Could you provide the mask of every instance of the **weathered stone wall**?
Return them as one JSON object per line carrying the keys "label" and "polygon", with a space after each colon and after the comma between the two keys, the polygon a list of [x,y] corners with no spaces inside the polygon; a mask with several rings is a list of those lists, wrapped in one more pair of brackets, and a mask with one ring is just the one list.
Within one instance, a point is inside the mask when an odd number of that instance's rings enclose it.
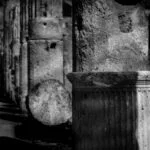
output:
{"label": "weathered stone wall", "polygon": [[75,71],[126,71],[145,70],[149,70],[148,53],[148,20],[145,14],[145,10],[141,4],[133,5],[122,5],[118,3],[113,0],[96,0],[88,1],[90,0],[80,1],[80,0],[75,2],[74,6],[74,15],[75,23],[74,21],[75,36],[74,40],[75,44],[76,56],[76,67]]}
{"label": "weathered stone wall", "polygon": [[15,102],[16,100],[16,99],[19,94],[19,90],[20,74],[19,65],[20,47],[20,1],[18,0],[11,0],[13,1],[7,0],[9,1],[5,1],[4,8],[4,63],[5,69],[4,67],[5,84],[6,92]]}

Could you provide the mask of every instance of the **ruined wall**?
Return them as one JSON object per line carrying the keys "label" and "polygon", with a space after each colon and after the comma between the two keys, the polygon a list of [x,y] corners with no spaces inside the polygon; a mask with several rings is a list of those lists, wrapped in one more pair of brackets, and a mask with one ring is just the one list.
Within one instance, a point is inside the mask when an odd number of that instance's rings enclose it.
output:
{"label": "ruined wall", "polygon": [[76,55],[75,53],[76,60],[75,63],[76,66],[75,71],[126,71],[145,70],[149,69],[148,63],[149,58],[148,45],[148,19],[146,15],[145,16],[145,11],[142,5],[137,3],[137,5],[122,5],[118,3],[113,0],[96,0],[88,1],[90,0],[80,1],[81,0],[74,2],[74,28],[75,32],[74,33],[75,37],[74,39]]}
{"label": "ruined wall", "polygon": [[[62,9],[64,9],[62,0],[15,0],[11,1],[9,0],[4,2],[4,64],[5,86],[6,94],[19,105],[22,111],[33,116],[35,119],[38,115],[41,117],[45,116],[45,120],[49,119],[48,113],[52,118],[51,122],[50,119],[47,124],[51,125],[57,124],[64,123],[71,119],[72,114],[71,111],[71,100],[69,90],[71,93],[71,85],[66,76],[67,73],[72,71],[72,25],[70,15],[72,14],[64,14]],[[34,101],[36,96],[38,98],[42,97],[42,101],[38,101],[38,104],[41,104],[38,110],[34,107],[37,101]],[[46,88],[43,87],[44,82],[51,89],[52,86],[56,84],[56,89],[59,89],[55,91],[51,91]],[[37,85],[42,92],[45,88],[46,92],[37,93],[37,90],[32,90],[37,88]],[[56,116],[54,115],[60,110],[60,115]],[[48,108],[54,108],[50,113]],[[42,122],[40,117],[37,120]],[[60,91],[61,88],[64,91]],[[60,116],[64,116],[60,119]],[[34,95],[33,97],[30,95]]]}
{"label": "ruined wall", "polygon": [[20,82],[19,76],[20,72],[19,67],[20,46],[20,1],[18,0],[7,0],[9,1],[5,1],[4,6],[4,66],[5,86],[6,92],[13,100],[17,100],[16,99],[19,94],[19,80]]}

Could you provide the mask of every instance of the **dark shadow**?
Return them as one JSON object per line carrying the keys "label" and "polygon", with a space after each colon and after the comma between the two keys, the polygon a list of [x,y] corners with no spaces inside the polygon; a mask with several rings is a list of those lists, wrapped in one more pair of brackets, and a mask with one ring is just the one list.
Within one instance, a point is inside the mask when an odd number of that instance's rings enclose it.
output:
{"label": "dark shadow", "polygon": [[58,144],[64,145],[64,146],[68,147],[68,148],[72,146],[72,139],[71,126],[67,124],[57,125],[59,126],[54,126],[48,127],[50,126],[45,126],[43,125],[31,118],[27,118],[29,119],[23,124],[19,126],[16,126],[15,131],[15,135],[17,138],[26,140],[33,141],[38,144],[39,141],[39,144],[45,143],[45,145],[49,145],[53,143]]}
{"label": "dark shadow", "polygon": [[[148,34],[149,32],[148,37],[148,57],[149,67],[150,65],[150,15],[148,15]],[[149,6],[149,8],[150,8],[150,7]],[[150,71],[150,68],[149,69]]]}
{"label": "dark shadow", "polygon": [[72,15],[72,1],[70,0],[64,0],[63,3],[63,17],[71,17]]}
{"label": "dark shadow", "polygon": [[0,142],[1,150],[6,150],[11,148],[12,149],[18,150],[25,149],[29,149],[44,150],[71,150],[70,148],[65,146],[66,145],[53,143],[48,144],[42,143],[44,144],[40,144],[32,142],[19,139],[15,138],[17,139],[13,138],[5,137],[0,137]]}
{"label": "dark shadow", "polygon": [[[139,150],[138,144],[136,136],[137,124],[137,94],[136,90],[137,72],[132,73],[132,80],[119,81],[119,83],[108,87],[92,86],[91,82],[90,84],[84,82],[83,84],[80,82],[83,82],[83,78],[86,80],[84,75],[77,75],[77,72],[75,75],[69,76],[73,84],[73,105],[72,103],[73,111],[73,146],[75,150],[96,150],[100,149],[103,150]],[[92,79],[90,80],[93,81],[97,79],[90,73]],[[90,79],[90,76],[87,75],[87,78]],[[114,81],[112,77],[112,84]],[[126,85],[129,87],[124,87]]]}
{"label": "dark shadow", "polygon": [[[72,132],[71,125],[68,123],[63,124],[55,126],[46,126],[35,120],[30,114],[26,115],[20,110],[18,106],[13,103],[11,103],[1,102],[0,109],[0,131],[4,133],[0,133],[0,146],[5,148],[6,149],[11,146],[11,148],[16,149],[29,148],[43,149],[66,150],[71,150],[72,144]],[[5,99],[2,100],[5,101]]]}
{"label": "dark shadow", "polygon": [[114,0],[120,4],[125,5],[136,5],[136,4],[141,2],[143,0]]}

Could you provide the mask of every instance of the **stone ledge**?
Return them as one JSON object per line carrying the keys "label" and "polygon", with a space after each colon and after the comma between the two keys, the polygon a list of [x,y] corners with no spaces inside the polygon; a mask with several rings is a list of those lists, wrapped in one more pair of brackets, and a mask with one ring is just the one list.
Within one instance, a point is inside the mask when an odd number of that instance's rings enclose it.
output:
{"label": "stone ledge", "polygon": [[90,88],[88,87],[92,88],[95,87],[99,88],[116,87],[137,87],[150,87],[150,71],[138,71],[136,72],[77,72],[69,73],[67,76],[68,78],[72,83],[75,89],[76,88]]}

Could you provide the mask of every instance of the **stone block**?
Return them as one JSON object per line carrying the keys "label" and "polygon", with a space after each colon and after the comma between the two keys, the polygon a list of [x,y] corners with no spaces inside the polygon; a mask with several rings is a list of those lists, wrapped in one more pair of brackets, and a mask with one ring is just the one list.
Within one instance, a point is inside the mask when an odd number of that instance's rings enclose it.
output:
{"label": "stone block", "polygon": [[150,150],[149,138],[150,140],[150,129],[149,125],[150,121],[150,104],[149,100],[150,96],[150,71],[140,71],[138,72],[96,72],[84,73],[78,72],[69,74],[68,78],[72,81],[74,90],[73,99],[73,134],[73,139],[75,140],[74,149],[77,150],[97,150],[101,149],[120,150],[126,149],[131,150]]}
{"label": "stone block", "polygon": [[62,39],[62,32],[61,25],[59,20],[55,18],[37,18],[35,19],[30,22],[30,26],[29,35],[30,39]]}
{"label": "stone block", "polygon": [[38,83],[48,79],[56,79],[62,82],[63,84],[63,42],[59,40],[46,40],[48,41],[42,40],[30,40],[29,43],[29,74],[30,84],[31,88]]}

